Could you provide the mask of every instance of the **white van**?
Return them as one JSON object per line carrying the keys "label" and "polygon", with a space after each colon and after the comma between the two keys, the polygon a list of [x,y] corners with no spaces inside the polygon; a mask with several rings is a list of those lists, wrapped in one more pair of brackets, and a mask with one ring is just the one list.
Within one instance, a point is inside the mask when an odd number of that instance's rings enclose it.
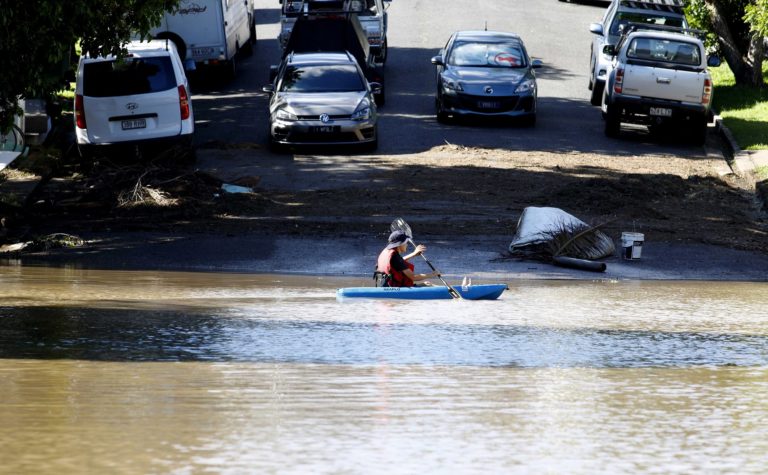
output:
{"label": "white van", "polygon": [[253,44],[256,40],[254,5],[253,0],[181,0],[176,11],[165,13],[159,25],[149,32],[155,39],[169,39],[173,41],[187,69],[191,70],[198,66],[225,66],[229,76],[234,77],[236,73],[236,55],[241,49],[246,54],[252,53]]}
{"label": "white van", "polygon": [[78,147],[82,156],[93,156],[98,149],[104,151],[114,146],[125,149],[127,145],[139,147],[143,150],[163,149],[180,145],[183,152],[191,152],[194,129],[194,120],[188,81],[181,61],[172,41],[153,40],[149,42],[132,42],[127,45],[127,56],[119,59],[113,56],[92,58],[83,56],[79,61],[75,93],[75,130]]}

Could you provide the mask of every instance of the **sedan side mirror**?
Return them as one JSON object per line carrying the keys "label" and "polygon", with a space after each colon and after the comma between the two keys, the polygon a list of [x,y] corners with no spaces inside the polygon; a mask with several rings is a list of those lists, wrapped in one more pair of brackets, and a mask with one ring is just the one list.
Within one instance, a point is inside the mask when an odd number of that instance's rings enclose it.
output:
{"label": "sedan side mirror", "polygon": [[543,62],[541,60],[537,59],[533,59],[531,62],[531,68],[536,69],[540,68],[543,66]]}
{"label": "sedan side mirror", "polygon": [[381,83],[377,82],[370,82],[369,84],[372,94],[377,95],[382,93],[383,87]]}
{"label": "sedan side mirror", "polygon": [[709,56],[707,59],[707,63],[708,67],[717,67],[721,65],[721,59],[717,56]]}
{"label": "sedan side mirror", "polygon": [[271,85],[263,86],[262,88],[262,92],[273,94],[275,89],[273,85],[269,84]]}
{"label": "sedan side mirror", "polygon": [[438,55],[431,58],[431,63],[434,65],[442,66],[444,64],[442,56]]}
{"label": "sedan side mirror", "polygon": [[594,34],[601,35],[599,36],[604,36],[603,24],[599,23],[591,23],[589,27],[589,31]]}
{"label": "sedan side mirror", "polygon": [[615,45],[605,45],[603,48],[602,53],[611,56],[615,56],[617,53]]}

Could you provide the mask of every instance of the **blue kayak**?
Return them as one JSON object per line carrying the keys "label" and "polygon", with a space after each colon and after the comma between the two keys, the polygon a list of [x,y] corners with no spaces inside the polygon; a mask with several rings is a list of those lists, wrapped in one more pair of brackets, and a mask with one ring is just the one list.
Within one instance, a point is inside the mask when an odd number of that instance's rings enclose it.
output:
{"label": "blue kayak", "polygon": [[[341,288],[337,290],[337,299],[357,298],[374,299],[402,299],[419,300],[452,299],[447,286],[430,286],[428,287],[363,287]],[[509,287],[505,284],[482,284],[484,285],[457,286],[453,287],[465,300],[495,300]]]}

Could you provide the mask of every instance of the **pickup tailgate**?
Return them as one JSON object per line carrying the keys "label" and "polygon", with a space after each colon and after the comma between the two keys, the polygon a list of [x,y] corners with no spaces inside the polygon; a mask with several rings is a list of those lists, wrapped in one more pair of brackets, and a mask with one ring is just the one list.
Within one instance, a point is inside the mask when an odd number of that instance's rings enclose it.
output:
{"label": "pickup tailgate", "polygon": [[672,69],[634,64],[628,64],[625,68],[623,92],[625,94],[658,99],[697,103],[701,102],[706,75],[704,71],[694,71],[682,69]]}

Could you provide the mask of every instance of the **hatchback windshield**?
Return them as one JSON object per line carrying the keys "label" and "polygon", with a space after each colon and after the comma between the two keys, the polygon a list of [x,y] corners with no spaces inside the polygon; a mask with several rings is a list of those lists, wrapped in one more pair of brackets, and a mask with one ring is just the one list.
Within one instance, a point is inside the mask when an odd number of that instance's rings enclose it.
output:
{"label": "hatchback windshield", "polygon": [[610,35],[616,36],[621,34],[620,27],[632,23],[651,25],[657,25],[675,27],[684,27],[683,21],[683,17],[673,17],[649,13],[619,12],[615,17],[610,28]]}
{"label": "hatchback windshield", "polygon": [[684,65],[697,66],[701,64],[701,54],[698,46],[692,43],[680,41],[656,39],[657,38],[639,38],[633,39],[627,51],[627,57],[645,60],[676,63]]}
{"label": "hatchback windshield", "polygon": [[126,58],[122,60],[102,61],[85,63],[83,73],[83,88],[85,96],[96,97],[108,97],[144,94],[165,91],[176,87],[175,75],[170,57],[165,56],[159,57],[133,58]]}
{"label": "hatchback windshield", "polygon": [[365,91],[365,85],[362,78],[354,65],[314,65],[288,66],[281,81],[279,90],[283,92],[344,92]]}
{"label": "hatchback windshield", "polygon": [[525,56],[519,43],[515,42],[457,42],[451,50],[448,60],[448,64],[457,66],[474,67],[522,67],[526,66]]}

